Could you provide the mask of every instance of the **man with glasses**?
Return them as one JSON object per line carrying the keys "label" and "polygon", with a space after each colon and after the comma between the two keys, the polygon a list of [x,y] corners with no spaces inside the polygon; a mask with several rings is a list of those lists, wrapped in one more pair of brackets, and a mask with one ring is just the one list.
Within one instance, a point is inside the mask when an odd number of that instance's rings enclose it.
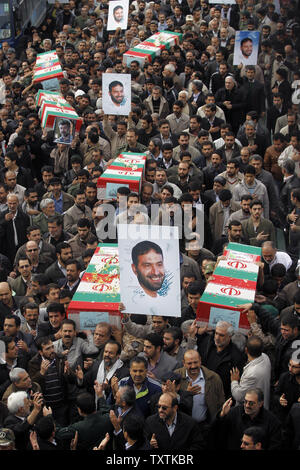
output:
{"label": "man with glasses", "polygon": [[178,411],[178,400],[176,394],[168,392],[162,394],[159,399],[157,407],[157,413],[147,418],[145,425],[145,433],[150,442],[151,447],[161,452],[168,451],[173,451],[180,449],[183,451],[196,451],[204,449],[204,443],[202,435],[198,428],[197,422],[191,417],[182,412]]}
{"label": "man with glasses", "polygon": [[212,426],[212,430],[211,437],[215,440],[213,449],[221,448],[225,450],[239,450],[245,430],[251,426],[258,426],[265,432],[265,450],[277,450],[281,449],[281,425],[279,419],[271,412],[264,408],[264,395],[261,389],[257,388],[251,388],[246,391],[243,404],[232,407],[233,401],[230,397],[223,405],[221,411],[218,412]]}

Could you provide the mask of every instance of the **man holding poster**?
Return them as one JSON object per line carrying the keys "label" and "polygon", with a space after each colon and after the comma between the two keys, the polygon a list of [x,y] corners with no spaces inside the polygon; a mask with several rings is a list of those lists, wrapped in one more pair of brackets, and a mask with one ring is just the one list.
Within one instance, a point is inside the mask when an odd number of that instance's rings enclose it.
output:
{"label": "man holding poster", "polygon": [[181,316],[179,248],[178,227],[160,226],[136,225],[121,225],[118,228],[120,271],[120,283],[121,301],[125,307],[124,313],[132,313],[165,316]]}

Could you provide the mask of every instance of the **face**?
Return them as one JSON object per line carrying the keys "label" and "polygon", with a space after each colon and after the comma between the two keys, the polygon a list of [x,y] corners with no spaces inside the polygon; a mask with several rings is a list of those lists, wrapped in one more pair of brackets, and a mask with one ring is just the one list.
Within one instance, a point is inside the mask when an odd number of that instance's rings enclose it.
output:
{"label": "face", "polygon": [[41,352],[43,357],[48,360],[51,361],[55,358],[55,354],[53,342],[52,341],[48,341],[50,342],[42,346],[42,350]]}
{"label": "face", "polygon": [[29,374],[27,372],[23,372],[18,375],[19,379],[17,383],[16,384],[17,388],[19,388],[23,390],[27,390],[27,389],[31,388],[32,384]]}
{"label": "face", "polygon": [[242,438],[241,445],[241,449],[244,450],[256,450],[258,449],[257,445],[259,444],[254,444],[253,439],[252,437],[245,434],[244,434]]}
{"label": "face", "polygon": [[249,173],[245,173],[244,178],[244,182],[245,180],[246,185],[250,186],[254,184],[255,176],[254,174]]}
{"label": "face", "polygon": [[88,227],[77,227],[78,234],[80,239],[83,240],[87,239],[88,236],[90,231]]}
{"label": "face", "polygon": [[65,138],[69,136],[69,126],[65,124],[60,124],[59,127],[60,135]]}
{"label": "face", "polygon": [[126,137],[127,142],[130,147],[135,147],[137,142],[137,137],[135,133],[136,132],[127,132]]}
{"label": "face", "polygon": [[250,214],[250,199],[248,200],[242,200],[241,203],[241,207],[244,213]]}
{"label": "face", "polygon": [[178,174],[180,178],[186,178],[188,174],[189,170],[189,166],[187,164],[181,163],[178,166]]}
{"label": "face", "polygon": [[10,302],[12,298],[12,294],[8,284],[7,283],[3,283],[0,287],[0,301],[2,301],[5,305],[9,305]]}
{"label": "face", "polygon": [[263,402],[259,402],[258,399],[257,395],[254,393],[246,393],[244,401],[244,408],[245,414],[246,414],[251,418],[255,417],[259,412],[262,406],[263,406]]}
{"label": "face", "polygon": [[113,13],[114,17],[114,18],[116,22],[121,22],[123,18],[124,14],[123,12],[123,8],[117,8],[119,9],[115,10],[114,15]]}
{"label": "face", "polygon": [[253,44],[251,40],[247,40],[249,41],[245,41],[241,46],[241,50],[243,55],[248,58],[252,53],[253,48]]}
{"label": "face", "polygon": [[172,397],[166,394],[164,394],[159,398],[158,405],[158,412],[159,418],[165,421],[172,418],[175,415],[176,409],[172,407]]}
{"label": "face", "polygon": [[251,217],[252,215],[254,219],[259,219],[261,217],[263,210],[262,206],[258,205],[253,205],[250,209]]}
{"label": "face", "polygon": [[27,308],[24,314],[24,316],[26,320],[30,327],[34,329],[36,327],[39,315],[39,313],[38,309],[31,309]]}
{"label": "face", "polygon": [[165,184],[167,180],[166,173],[162,171],[156,171],[155,176],[155,180],[158,185],[161,186]]}
{"label": "face", "polygon": [[106,343],[110,338],[109,330],[107,328],[100,326],[96,326],[93,337],[94,339],[94,343],[96,347],[99,347]]}
{"label": "face", "polygon": [[143,349],[145,354],[148,359],[152,359],[156,354],[156,348],[153,344],[146,340],[144,342],[144,349]]}
{"label": "face", "polygon": [[174,349],[176,345],[175,341],[173,337],[170,333],[164,333],[163,338],[164,346],[163,348],[165,352],[172,352]]}
{"label": "face", "polygon": [[3,330],[5,334],[5,336],[15,336],[17,333],[19,328],[17,327],[14,319],[5,319],[4,322]]}
{"label": "face", "polygon": [[23,278],[24,276],[25,280],[26,278],[30,277],[31,272],[32,268],[30,264],[27,260],[20,260],[18,264],[18,270]]}
{"label": "face", "polygon": [[268,264],[271,263],[274,259],[276,254],[276,250],[270,247],[263,247],[262,250],[262,254],[264,259]]}
{"label": "face", "polygon": [[189,305],[194,309],[192,310],[196,310],[198,306],[198,304],[200,300],[201,294],[192,294],[188,293],[187,296]]}
{"label": "face", "polygon": [[5,176],[5,181],[7,185],[10,189],[13,189],[16,185],[17,182],[15,174],[11,173],[12,172],[7,172]]}
{"label": "face", "polygon": [[151,188],[147,186],[145,186],[142,191],[142,198],[144,202],[150,202],[152,194],[152,188]]}
{"label": "face", "polygon": [[76,264],[71,264],[66,267],[66,276],[68,280],[68,281],[73,282],[77,281],[79,277],[79,270],[77,270],[77,268]]}
{"label": "face", "polygon": [[144,381],[147,375],[147,369],[143,363],[139,363],[133,362],[131,366],[130,367],[130,375],[135,385],[141,385]]}
{"label": "face", "polygon": [[228,90],[232,90],[234,86],[234,82],[230,79],[225,79],[225,88]]}
{"label": "face", "polygon": [[61,331],[62,335],[62,339],[65,344],[71,344],[73,341],[73,339],[76,335],[76,331],[73,326],[74,325],[64,324],[62,327]]}
{"label": "face", "polygon": [[153,316],[152,319],[152,326],[155,333],[159,334],[166,328],[167,324],[167,322],[163,317],[159,316]]}
{"label": "face", "polygon": [[227,171],[227,175],[231,177],[234,177],[237,172],[237,170],[234,164],[232,163],[228,163],[226,169]]}
{"label": "face", "polygon": [[109,93],[113,102],[117,105],[120,105],[122,102],[124,98],[124,90],[123,86],[119,85],[114,86]]}
{"label": "face", "polygon": [[252,126],[248,125],[245,126],[245,131],[246,135],[249,139],[250,136],[250,138],[254,136],[255,132],[255,130]]}
{"label": "face", "polygon": [[7,196],[7,192],[4,187],[0,187],[0,203],[5,203],[6,201]]}
{"label": "face", "polygon": [[201,366],[201,360],[199,354],[195,351],[189,351],[185,353],[183,361],[183,364],[187,371],[189,376],[192,377],[196,377],[199,375]]}
{"label": "face", "polygon": [[[18,349],[14,340],[10,342],[7,347],[8,350],[6,354],[6,358],[12,360],[16,359],[18,355]],[[9,336],[11,335],[7,335],[5,336]]]}
{"label": "face", "polygon": [[54,203],[50,202],[52,203],[50,203],[45,207],[44,207],[43,211],[47,217],[51,217],[55,215],[55,207]]}
{"label": "face", "polygon": [[107,344],[104,349],[103,357],[104,363],[106,367],[111,367],[117,360],[119,356],[118,353],[118,346],[114,344]]}
{"label": "face", "polygon": [[132,268],[134,273],[137,277],[140,284],[146,288],[152,291],[158,291],[162,286],[164,279],[165,275],[165,271],[163,262],[163,258],[161,254],[157,253],[153,250],[150,250],[149,252],[139,256],[138,259],[138,265],[136,266],[132,263]]}
{"label": "face", "polygon": [[228,333],[226,328],[216,327],[214,339],[215,343],[216,346],[220,348],[225,348],[230,342],[230,337]]}

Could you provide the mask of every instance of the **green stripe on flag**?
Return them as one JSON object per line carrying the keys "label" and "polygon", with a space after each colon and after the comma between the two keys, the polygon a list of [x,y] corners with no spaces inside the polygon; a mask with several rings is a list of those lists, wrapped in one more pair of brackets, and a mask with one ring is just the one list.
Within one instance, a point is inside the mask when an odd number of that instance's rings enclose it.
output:
{"label": "green stripe on flag", "polygon": [[250,254],[254,254],[258,256],[261,256],[261,248],[249,245],[239,244],[240,243],[229,242],[226,248],[228,250],[232,250],[246,253]]}
{"label": "green stripe on flag", "polygon": [[76,291],[72,299],[72,301],[92,302],[107,303],[115,303],[120,302],[120,294],[109,294],[97,292],[80,292]]}
{"label": "green stripe on flag", "polygon": [[255,273],[251,273],[246,271],[242,271],[235,269],[235,270],[219,267],[218,267],[214,270],[214,274],[217,275],[224,276],[229,278],[247,280],[256,282],[257,280],[257,274]]}
{"label": "green stripe on flag", "polygon": [[248,303],[253,302],[253,299],[245,299],[232,297],[228,296],[224,296],[217,294],[212,294],[204,293],[199,301],[204,302],[211,304],[215,304],[219,305],[237,307],[235,306],[242,305]]}

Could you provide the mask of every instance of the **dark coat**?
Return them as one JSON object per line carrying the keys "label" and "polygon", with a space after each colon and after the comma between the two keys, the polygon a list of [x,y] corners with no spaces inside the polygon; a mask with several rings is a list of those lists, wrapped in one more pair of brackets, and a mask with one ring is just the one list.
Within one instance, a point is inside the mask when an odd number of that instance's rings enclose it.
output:
{"label": "dark coat", "polygon": [[253,80],[255,81],[251,83],[245,76],[241,80],[242,85],[241,88],[245,95],[245,101],[246,99],[245,108],[245,112],[252,111],[256,111],[260,117],[260,115],[265,109],[265,98],[264,85],[257,80]]}
{"label": "dark coat", "polygon": [[[94,384],[97,377],[99,367],[102,361],[96,360],[87,372],[85,373],[83,381],[83,385],[87,390],[89,392],[93,394],[94,394]],[[123,366],[121,368],[117,369],[114,375],[116,377],[120,380],[125,377],[129,376],[129,370],[127,367]],[[111,390],[110,388],[106,393],[106,396],[108,396]]]}
{"label": "dark coat", "polygon": [[62,279],[66,280],[66,279],[63,273],[60,269],[58,265],[58,261],[56,261],[53,263],[46,269],[45,274],[49,283],[55,283],[59,280]]}
{"label": "dark coat", "polygon": [[[222,108],[225,114],[226,122],[228,122],[232,125],[233,131],[236,133],[240,125],[243,123],[245,114],[244,109],[245,105],[244,96],[243,92],[235,87],[230,91],[226,90],[225,87],[218,90],[215,95],[216,105]],[[223,104],[224,101],[230,101],[232,105],[232,109],[228,110]]]}
{"label": "dark coat", "polygon": [[4,426],[10,429],[14,432],[15,438],[15,446],[17,450],[28,450],[30,433],[33,429],[33,426],[28,423],[27,419],[23,420],[10,413],[7,417],[4,422]]}
{"label": "dark coat", "polygon": [[[0,399],[2,399],[2,397],[7,388],[11,385],[11,381],[9,377],[10,369],[8,368],[6,363],[2,364],[0,364]],[[27,365],[27,359],[24,357],[20,357],[22,358],[17,358],[17,367],[21,368],[26,369]]]}
{"label": "dark coat", "polygon": [[28,241],[26,234],[26,230],[30,223],[30,218],[19,207],[15,221],[15,225],[18,237],[18,246],[15,245],[14,233],[13,222],[12,220],[6,221],[5,216],[9,211],[7,210],[0,214],[0,243],[1,249],[0,251],[6,254],[12,263],[13,263],[18,248]]}
{"label": "dark coat", "polygon": [[284,425],[282,434],[283,440],[283,448],[288,449],[299,450],[300,446],[300,428],[299,424],[300,420],[300,403],[294,403],[288,415]]}
{"label": "dark coat", "polygon": [[226,416],[222,418],[220,416],[220,412],[218,412],[214,421],[212,424],[211,434],[215,441],[214,449],[220,448],[226,450],[240,450],[242,435],[243,437],[244,430],[251,426],[257,426],[263,428],[266,436],[264,450],[281,450],[281,424],[277,417],[271,412],[262,407],[261,408],[257,416],[253,419],[249,418],[245,413],[243,404],[238,406],[232,407]]}
{"label": "dark coat", "polygon": [[193,418],[181,412],[177,412],[177,421],[174,432],[170,437],[165,422],[159,418],[158,413],[147,418],[145,425],[145,433],[148,440],[150,441],[153,434],[154,434],[158,443],[158,452],[175,451],[179,449],[184,452],[189,452],[202,450],[204,447],[204,443],[202,435],[197,423]]}
{"label": "dark coat", "polygon": [[[229,345],[220,353],[216,353],[216,348],[213,335],[206,333],[202,335],[197,335],[197,346],[203,365],[217,373],[220,377],[223,383],[225,399],[228,399],[231,395],[231,389],[230,370],[234,367],[238,367],[241,376],[244,365],[245,366],[247,359],[246,355],[239,350],[235,344],[230,341]],[[215,359],[216,355],[218,359]]]}

